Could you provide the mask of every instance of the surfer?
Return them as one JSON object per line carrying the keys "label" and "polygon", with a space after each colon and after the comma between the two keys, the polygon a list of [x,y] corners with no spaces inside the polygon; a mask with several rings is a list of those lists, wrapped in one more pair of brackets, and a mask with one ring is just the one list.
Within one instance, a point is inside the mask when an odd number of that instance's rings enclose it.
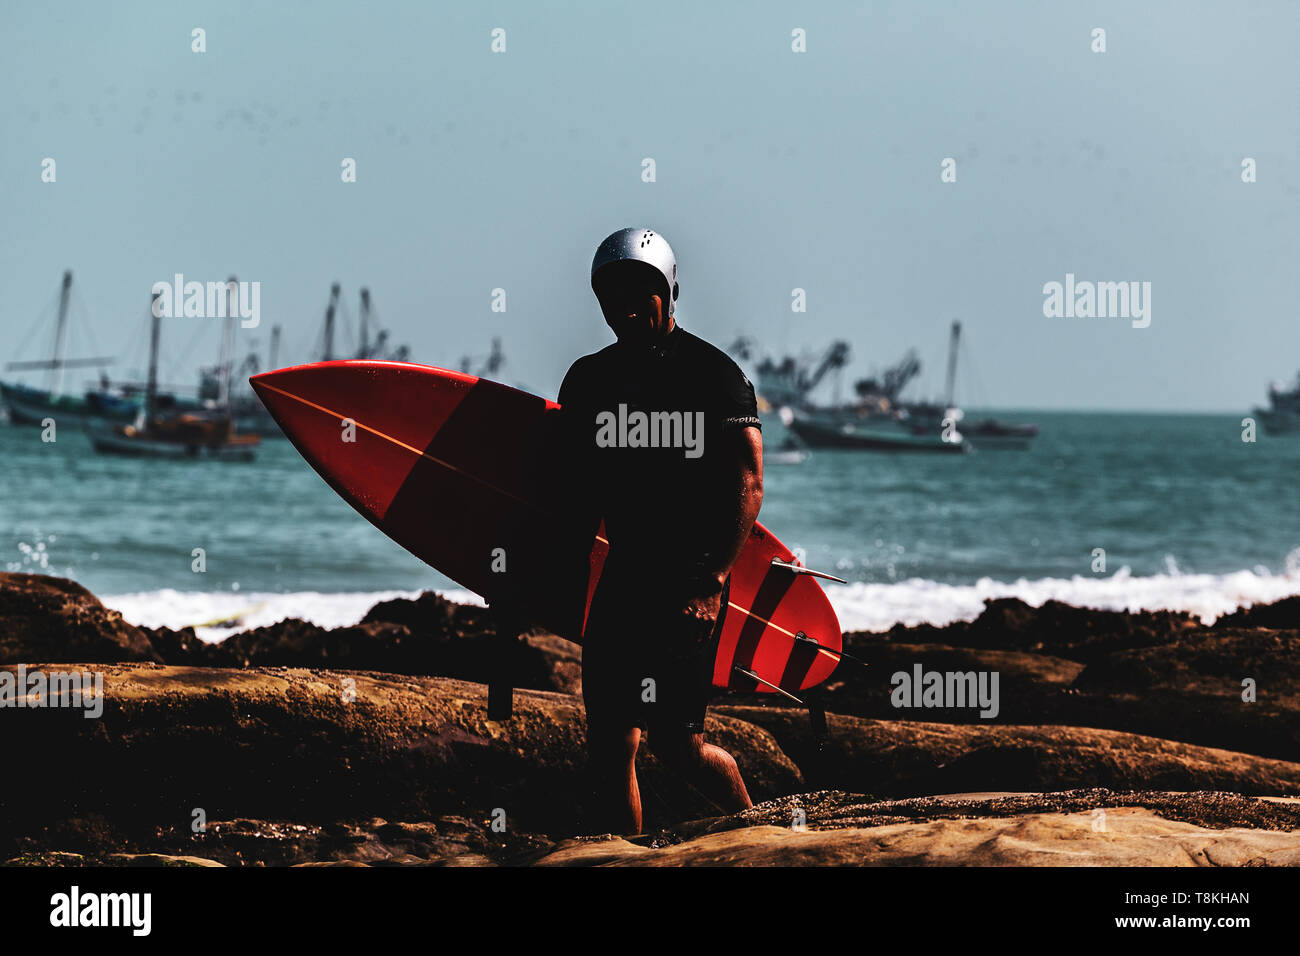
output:
{"label": "surfer", "polygon": [[583,691],[588,723],[588,755],[599,825],[617,832],[639,833],[643,816],[634,762],[644,733],[657,758],[729,814],[752,805],[734,757],[703,739],[704,723],[731,568],[749,535],[762,501],[762,439],[753,386],[733,361],[720,350],[676,324],[677,268],[670,245],[652,229],[630,228],[613,233],[600,244],[592,263],[591,282],[606,321],[619,341],[572,364],[559,391],[564,426],[573,458],[572,504],[593,521],[603,518],[611,548],[591,608],[583,645]]}

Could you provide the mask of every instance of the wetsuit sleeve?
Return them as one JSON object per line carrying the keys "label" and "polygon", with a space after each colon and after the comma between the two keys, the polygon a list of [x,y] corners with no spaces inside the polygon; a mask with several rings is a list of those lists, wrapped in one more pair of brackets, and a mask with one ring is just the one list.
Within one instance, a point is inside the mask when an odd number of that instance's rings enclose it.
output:
{"label": "wetsuit sleeve", "polygon": [[724,378],[720,396],[723,427],[753,427],[761,429],[761,422],[758,415],[755,391],[751,382],[737,367],[733,367]]}

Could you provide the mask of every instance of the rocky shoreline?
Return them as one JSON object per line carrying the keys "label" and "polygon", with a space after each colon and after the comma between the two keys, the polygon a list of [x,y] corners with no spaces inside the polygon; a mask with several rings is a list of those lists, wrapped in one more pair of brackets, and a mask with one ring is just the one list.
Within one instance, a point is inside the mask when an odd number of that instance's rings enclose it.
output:
{"label": "rocky shoreline", "polygon": [[[488,720],[485,682],[504,646],[489,612],[434,596],[380,603],[354,627],[326,629],[291,619],[207,645],[190,630],[135,628],[74,582],[45,576],[0,573],[0,670],[97,671],[105,680],[102,716],[52,708],[4,708],[0,724],[29,771],[18,786],[0,787],[0,860],[15,865],[403,865],[962,864],[1299,865],[1300,857],[1300,598],[1240,611],[1206,627],[1186,614],[1097,612],[1052,602],[1036,609],[1014,600],[991,601],[976,622],[846,635],[846,648],[869,666],[842,666],[823,692],[832,738],[819,752],[805,711],[783,707],[768,695],[724,695],[710,712],[709,734],[736,755],[758,806],[728,817],[662,770],[648,752],[641,766],[647,833],[634,841],[587,833],[581,796],[584,737],[579,649],[551,634],[530,632],[513,646],[516,691],[513,717]],[[1000,705],[993,720],[969,708],[895,708],[890,675],[919,666],[924,670],[998,672]],[[1253,682],[1256,700],[1243,700],[1243,682]]]}

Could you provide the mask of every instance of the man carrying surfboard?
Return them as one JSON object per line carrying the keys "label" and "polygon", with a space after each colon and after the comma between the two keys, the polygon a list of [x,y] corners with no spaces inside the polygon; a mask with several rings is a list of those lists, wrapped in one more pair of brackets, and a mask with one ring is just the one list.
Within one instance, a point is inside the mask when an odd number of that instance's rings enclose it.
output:
{"label": "man carrying surfboard", "polygon": [[558,396],[573,463],[570,500],[592,520],[604,519],[610,550],[591,608],[583,643],[583,680],[596,814],[615,832],[641,832],[641,804],[634,763],[644,730],[656,757],[728,813],[752,806],[735,760],[725,750],[704,741],[703,730],[731,568],[747,539],[762,503],[762,438],[753,385],[726,354],[676,324],[677,270],[671,246],[652,229],[630,228],[613,233],[599,245],[592,264],[591,284],[617,342],[572,364]]}

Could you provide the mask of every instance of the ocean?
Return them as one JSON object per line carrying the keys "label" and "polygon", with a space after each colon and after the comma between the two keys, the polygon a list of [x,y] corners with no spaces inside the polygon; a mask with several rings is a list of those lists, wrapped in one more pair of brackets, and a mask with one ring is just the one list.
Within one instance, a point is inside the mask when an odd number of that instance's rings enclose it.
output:
{"label": "ocean", "polygon": [[[1210,620],[1237,607],[1300,593],[1300,439],[1261,437],[1254,443],[1241,442],[1241,416],[1021,412],[998,413],[1010,421],[1038,421],[1043,430],[1030,451],[983,451],[967,456],[885,455],[848,451],[818,451],[802,466],[767,466],[761,521],[793,548],[803,549],[808,566],[836,573],[851,583],[826,586],[846,631],[972,619],[989,597],[1016,596],[1036,605],[1053,598],[1100,609],[1183,609]],[[42,443],[39,430],[0,425],[3,496],[0,500],[0,568],[72,577],[137,625],[197,626],[208,640],[294,615],[329,627],[355,623],[375,601],[432,588],[464,601],[478,600],[389,541],[331,491],[285,440],[266,440],[252,464],[142,461],[95,454],[84,435],[65,428],[53,444]],[[203,549],[206,571],[194,571],[195,549]],[[769,443],[781,437],[775,420],[767,427]],[[1104,549],[1104,570],[1094,550]]]}

